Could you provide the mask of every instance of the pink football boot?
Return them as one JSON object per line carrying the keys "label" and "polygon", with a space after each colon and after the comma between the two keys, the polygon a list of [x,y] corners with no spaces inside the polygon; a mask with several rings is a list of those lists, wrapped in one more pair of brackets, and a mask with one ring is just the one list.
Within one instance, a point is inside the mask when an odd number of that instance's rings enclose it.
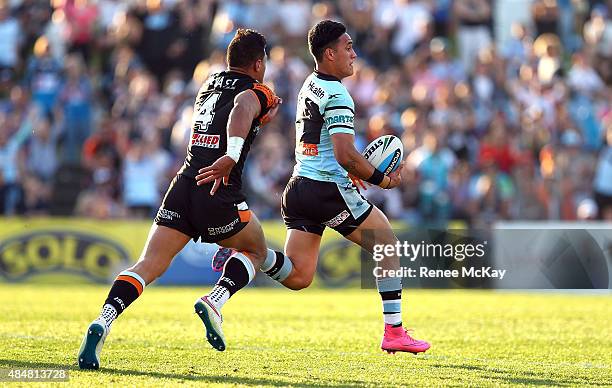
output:
{"label": "pink football boot", "polygon": [[430,344],[428,342],[414,339],[408,333],[410,329],[407,330],[400,326],[398,327],[394,327],[389,324],[385,324],[385,330],[383,339],[381,345],[381,349],[391,354],[398,352],[409,352],[416,355],[417,353],[424,352],[430,348]]}

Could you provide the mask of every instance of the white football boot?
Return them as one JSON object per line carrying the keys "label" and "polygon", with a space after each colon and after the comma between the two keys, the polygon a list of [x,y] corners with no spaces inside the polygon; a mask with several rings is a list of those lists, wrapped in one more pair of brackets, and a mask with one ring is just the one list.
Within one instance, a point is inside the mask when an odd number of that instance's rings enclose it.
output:
{"label": "white football boot", "polygon": [[208,341],[212,346],[214,348],[219,351],[225,351],[226,345],[224,335],[221,328],[222,322],[222,317],[220,313],[208,299],[205,295],[204,297],[197,299],[194,306],[196,314],[200,317],[206,329],[206,337]]}
{"label": "white football boot", "polygon": [[78,356],[78,364],[81,369],[99,369],[100,365],[100,356],[104,342],[110,330],[106,325],[105,321],[98,318],[91,323],[82,341]]}

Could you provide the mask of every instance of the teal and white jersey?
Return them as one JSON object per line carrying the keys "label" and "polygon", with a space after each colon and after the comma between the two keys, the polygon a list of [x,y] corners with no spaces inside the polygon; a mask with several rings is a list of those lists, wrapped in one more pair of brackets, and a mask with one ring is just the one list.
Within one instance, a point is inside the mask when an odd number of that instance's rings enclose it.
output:
{"label": "teal and white jersey", "polygon": [[293,172],[293,176],[301,176],[320,181],[334,182],[341,185],[350,184],[347,171],[335,159],[331,135],[338,133],[354,134],[354,103],[347,90],[338,78],[314,71],[305,81],[299,93],[297,106],[296,121],[296,147],[295,151],[296,165]]}

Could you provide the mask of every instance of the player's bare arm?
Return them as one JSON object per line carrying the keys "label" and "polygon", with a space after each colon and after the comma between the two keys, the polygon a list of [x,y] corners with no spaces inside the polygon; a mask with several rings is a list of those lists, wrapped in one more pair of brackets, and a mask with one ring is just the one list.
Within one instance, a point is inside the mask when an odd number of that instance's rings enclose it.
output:
{"label": "player's bare arm", "polygon": [[[376,175],[376,170],[356,149],[354,145],[354,135],[342,133],[338,133],[331,136],[334,149],[334,154],[339,164],[352,176],[363,181],[371,181]],[[383,175],[383,179],[378,184],[381,188],[390,189],[401,185],[401,172],[404,161],[397,170],[387,175]]]}

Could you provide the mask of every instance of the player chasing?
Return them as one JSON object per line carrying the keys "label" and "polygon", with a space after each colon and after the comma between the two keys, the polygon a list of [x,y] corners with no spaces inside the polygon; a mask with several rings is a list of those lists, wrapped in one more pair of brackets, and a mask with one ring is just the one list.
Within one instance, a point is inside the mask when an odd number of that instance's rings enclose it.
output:
{"label": "player chasing", "polygon": [[[316,69],[305,81],[299,93],[296,120],[296,163],[292,177],[288,183],[282,197],[282,215],[288,231],[283,255],[269,256],[261,269],[289,289],[299,290],[309,286],[315,274],[322,234],[327,225],[371,253],[375,244],[395,245],[397,239],[386,216],[359,193],[352,181],[358,183],[362,180],[387,190],[400,186],[402,164],[396,171],[386,175],[377,170],[354,148],[354,102],[340,80],[353,74],[353,63],[356,57],[351,38],[342,24],[331,20],[324,20],[313,27],[308,34],[309,49],[316,62]],[[420,353],[429,349],[430,343],[412,338],[403,327],[401,309],[402,282],[400,277],[376,278],[377,287],[382,299],[384,322],[384,332],[381,348],[389,353],[402,352]],[[196,178],[199,184],[207,184],[228,174],[229,170],[212,172],[204,169]],[[390,255],[381,262],[382,270],[395,270],[400,268],[399,257]],[[220,266],[232,250],[221,249],[213,259],[213,266]]]}
{"label": "player chasing", "polygon": [[[134,265],[117,276],[104,303],[100,315],[88,327],[78,354],[78,366],[83,369],[99,369],[102,346],[114,320],[141,295],[146,286],[164,273],[174,257],[191,239],[212,242],[234,249],[224,260],[223,273],[211,292],[196,301],[195,310],[205,326],[207,340],[215,349],[223,351],[226,346],[221,326],[221,309],[230,297],[249,283],[263,263],[270,260],[281,261],[284,254],[267,249],[261,225],[255,216],[249,209],[241,189],[241,174],[248,151],[260,127],[276,116],[281,100],[262,84],[266,68],[266,39],[256,31],[239,29],[227,49],[228,69],[210,76],[199,91],[195,101],[191,137],[185,162],[171,183],[155,219],[139,261]],[[207,172],[227,171],[232,173],[224,174],[223,185],[220,178],[206,185],[197,185],[194,178],[204,166]]]}

